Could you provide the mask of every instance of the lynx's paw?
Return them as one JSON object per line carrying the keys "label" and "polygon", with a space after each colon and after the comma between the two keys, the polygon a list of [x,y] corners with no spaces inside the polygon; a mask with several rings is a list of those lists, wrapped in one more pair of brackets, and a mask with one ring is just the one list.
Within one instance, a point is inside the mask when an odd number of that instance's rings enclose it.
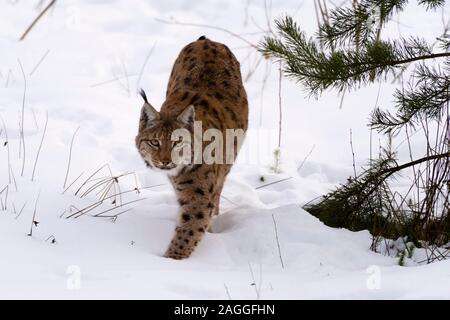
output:
{"label": "lynx's paw", "polygon": [[170,250],[171,249],[167,250],[163,257],[177,260],[181,260],[184,259],[189,258],[190,254],[191,253],[185,252]]}

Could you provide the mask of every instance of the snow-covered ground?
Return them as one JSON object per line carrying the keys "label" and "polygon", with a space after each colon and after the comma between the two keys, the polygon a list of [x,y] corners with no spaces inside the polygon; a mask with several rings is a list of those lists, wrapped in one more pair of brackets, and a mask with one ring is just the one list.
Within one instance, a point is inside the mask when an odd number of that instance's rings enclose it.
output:
{"label": "snow-covered ground", "polygon": [[[222,27],[240,34],[256,45],[261,38],[260,28],[267,29],[264,1],[124,1],[60,1],[20,43],[18,38],[37,14],[39,1],[4,1],[0,5],[0,191],[7,186],[0,195],[0,298],[87,298],[260,299],[335,298],[357,299],[414,298],[450,298],[450,260],[421,266],[411,260],[405,268],[398,266],[398,259],[369,251],[371,240],[369,232],[354,232],[329,228],[301,209],[301,205],[325,192],[352,174],[352,157],[349,141],[350,128],[358,167],[364,164],[370,154],[367,118],[376,101],[378,85],[346,95],[342,109],[335,93],[326,93],[320,100],[308,99],[300,87],[285,78],[282,82],[283,125],[282,148],[282,174],[272,174],[269,169],[277,142],[278,110],[278,67],[263,59],[245,84],[249,96],[251,130],[240,160],[229,177],[223,194],[221,214],[213,221],[213,233],[208,233],[191,258],[182,262],[161,258],[171,237],[176,221],[177,207],[176,200],[165,178],[145,167],[134,146],[141,100],[136,94],[139,87],[146,89],[149,99],[156,107],[162,103],[172,63],[182,46],[202,35],[229,45],[241,62],[244,78],[256,66],[258,55],[247,43],[220,30],[203,27],[173,24],[174,21]],[[440,31],[440,12],[424,14],[423,9],[413,6],[390,28],[393,35],[418,32],[429,38]],[[270,21],[285,12],[294,15],[302,27],[312,32],[316,26],[312,1],[274,1],[268,11]],[[112,175],[120,176],[107,194],[126,192],[120,197],[107,199],[84,215],[77,214],[78,210],[96,203],[111,180],[100,180]],[[23,65],[26,81],[24,124],[25,152],[20,149],[20,123],[25,84],[19,64]],[[382,83],[379,105],[389,106],[393,85]],[[376,135],[372,147],[377,153],[379,141]],[[419,250],[413,258],[419,262],[422,254]],[[28,237],[33,219],[38,222]],[[87,183],[82,183],[101,168]],[[8,161],[13,169],[8,174]],[[68,167],[72,138],[73,146]],[[270,73],[265,83],[266,69]],[[48,124],[44,131],[47,112]]]}

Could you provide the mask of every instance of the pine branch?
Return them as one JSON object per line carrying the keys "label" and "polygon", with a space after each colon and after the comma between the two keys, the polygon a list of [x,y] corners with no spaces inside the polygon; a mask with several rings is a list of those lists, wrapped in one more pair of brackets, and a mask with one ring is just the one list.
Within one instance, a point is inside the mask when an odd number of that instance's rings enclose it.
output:
{"label": "pine branch", "polygon": [[330,20],[328,24],[324,24],[320,26],[320,38],[327,46],[351,44],[357,47],[367,42],[376,40],[380,29],[387,23],[395,12],[403,11],[409,0],[361,0],[358,4],[347,7],[338,8],[330,13]]}
{"label": "pine branch", "polygon": [[[397,111],[394,116],[389,112],[383,111],[378,108],[373,111],[371,115],[370,124],[373,128],[386,132],[390,130],[399,131],[405,124],[414,125],[424,116],[430,119],[434,119],[439,120],[445,112],[448,103],[450,99],[449,95],[450,85],[450,78],[444,71],[440,70],[432,69],[421,63],[415,70],[413,80],[418,79],[417,83],[409,82],[408,89],[401,91],[397,89],[394,95]],[[447,61],[447,70],[450,67]]]}
{"label": "pine branch", "polygon": [[379,40],[366,43],[358,49],[336,49],[331,52],[320,51],[318,44],[311,38],[307,39],[306,35],[289,16],[276,21],[279,38],[267,36],[260,45],[260,51],[266,56],[283,60],[285,67],[285,73],[299,82],[308,90],[310,95],[317,95],[328,89],[336,89],[341,92],[373,82],[377,79],[385,77],[397,68],[416,62],[439,58],[450,57],[450,52],[444,52],[434,53],[429,45],[423,39],[417,38],[403,39],[396,41],[387,41]]}
{"label": "pine branch", "polygon": [[369,178],[367,178],[361,186],[361,189],[365,189],[368,185],[373,183],[373,185],[357,203],[355,207],[359,207],[368,197],[374,193],[379,186],[383,183],[391,176],[395,173],[405,169],[419,164],[428,161],[445,158],[450,158],[450,152],[446,152],[448,153],[438,154],[421,158],[414,161],[409,162],[402,165],[384,169],[378,171],[374,171],[376,176]]}
{"label": "pine branch", "polygon": [[417,2],[421,5],[425,5],[428,10],[431,9],[436,9],[445,5],[445,0],[420,0]]}
{"label": "pine branch", "polygon": [[[305,205],[305,209],[328,225],[334,227],[347,228],[354,231],[368,229],[375,237],[380,236],[392,239],[407,236],[418,245],[420,241],[434,245],[442,245],[450,240],[450,217],[448,209],[448,174],[450,170],[450,152],[446,152],[448,143],[448,125],[446,117],[450,100],[450,39],[447,35],[447,27],[434,44],[429,44],[423,39],[416,37],[393,40],[382,39],[381,30],[391,20],[393,15],[405,9],[409,0],[357,0],[348,6],[333,9],[321,25],[315,38],[308,37],[289,15],[275,21],[277,32],[265,37],[258,47],[264,56],[283,62],[284,74],[300,83],[310,95],[318,96],[325,90],[334,89],[343,92],[385,79],[399,70],[403,72],[411,66],[412,76],[406,87],[394,93],[395,113],[375,109],[371,116],[370,125],[388,136],[387,148],[383,148],[378,160],[370,159],[370,166],[362,173],[328,194],[318,203]],[[392,150],[392,136],[406,125],[422,125],[426,133],[426,157],[418,159],[399,165]],[[414,174],[409,190],[405,194],[391,189],[392,179],[400,172],[409,172],[412,166]],[[418,0],[418,4],[430,11],[444,6],[446,0]],[[429,120],[437,123],[435,147],[430,146]],[[426,168],[414,169],[426,161]],[[415,187],[417,194],[411,195]]]}

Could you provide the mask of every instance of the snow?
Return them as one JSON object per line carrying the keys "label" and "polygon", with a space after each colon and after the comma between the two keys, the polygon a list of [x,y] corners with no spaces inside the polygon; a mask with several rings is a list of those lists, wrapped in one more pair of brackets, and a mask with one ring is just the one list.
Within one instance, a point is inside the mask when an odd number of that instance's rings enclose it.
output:
{"label": "snow", "polygon": [[[0,113],[10,140],[0,150],[0,191],[9,183],[7,152],[8,146],[16,184],[9,184],[7,202],[5,192],[0,196],[7,209],[0,212],[0,298],[88,299],[92,298],[185,299],[326,299],[425,299],[450,297],[450,261],[419,265],[414,258],[401,268],[395,256],[386,256],[370,251],[371,237],[367,231],[355,232],[330,228],[301,209],[301,205],[326,192],[352,174],[352,158],[349,143],[349,131],[351,127],[358,168],[364,164],[370,152],[366,119],[375,102],[379,86],[365,88],[347,95],[342,110],[335,94],[327,93],[320,100],[308,99],[298,85],[285,79],[282,83],[283,118],[282,175],[269,172],[277,142],[278,108],[278,70],[267,61],[271,73],[262,92],[265,60],[246,84],[250,103],[250,132],[243,151],[224,188],[221,213],[213,222],[212,233],[208,233],[190,259],[177,262],[161,257],[171,238],[177,218],[177,203],[165,177],[146,168],[135,149],[134,144],[141,101],[136,94],[138,87],[143,87],[153,105],[161,105],[172,63],[181,47],[203,34],[230,46],[241,62],[244,76],[255,63],[257,53],[250,56],[240,40],[218,30],[162,23],[159,19],[213,25],[239,32],[259,31],[252,21],[265,27],[264,1],[235,1],[142,1],[130,3],[124,0],[83,2],[76,0],[60,2],[35,27],[22,43],[16,40],[38,12],[29,2],[1,3],[0,36]],[[133,173],[119,178],[120,191],[130,191],[122,196],[122,203],[138,201],[116,209],[110,198],[86,215],[67,218],[77,210],[98,201],[96,191],[80,197],[94,182],[89,183],[76,193],[86,179],[104,164],[108,164],[95,177]],[[316,25],[311,1],[273,1],[272,18],[284,12],[294,13],[304,28],[313,31]],[[24,85],[17,58],[23,64],[26,77],[24,136],[26,151],[24,173],[21,177],[22,160],[19,156],[20,135],[19,124]],[[404,21],[393,27],[393,34],[415,32],[412,27],[424,10],[412,6]],[[430,37],[440,29],[422,18],[420,29],[425,37]],[[47,113],[48,123],[33,182],[31,177]],[[392,85],[383,82],[380,103],[385,106],[390,102]],[[67,185],[74,184],[63,193],[71,141],[75,137]],[[117,218],[92,216],[112,208],[102,215],[112,216],[130,208]],[[34,212],[38,223],[28,237]],[[6,142],[5,131],[1,125],[0,142]],[[247,36],[256,44],[262,34]],[[379,150],[377,136],[372,149]],[[134,192],[136,186],[149,188]],[[140,75],[148,54],[148,62]]]}

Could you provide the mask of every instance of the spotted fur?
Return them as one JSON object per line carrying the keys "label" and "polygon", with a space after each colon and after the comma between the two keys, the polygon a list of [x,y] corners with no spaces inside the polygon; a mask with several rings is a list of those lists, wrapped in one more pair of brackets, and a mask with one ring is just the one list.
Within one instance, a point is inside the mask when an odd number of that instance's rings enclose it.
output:
{"label": "spotted fur", "polygon": [[[183,127],[193,132],[192,121],[186,121],[189,117],[189,107],[194,106],[192,111],[196,121],[202,121],[203,129],[215,128],[221,130],[225,136],[225,129],[238,129],[247,130],[248,122],[248,109],[247,96],[242,81],[239,63],[227,46],[210,40],[203,36],[196,41],[189,44],[182,49],[173,67],[168,84],[165,101],[158,112],[151,106],[144,94],[145,103],[142,109],[139,130],[136,140],[137,148],[149,166],[172,171],[169,177],[175,191],[180,207],[179,221],[176,227],[174,236],[164,256],[180,260],[189,257],[208,228],[212,217],[219,213],[220,196],[227,175],[231,168],[231,164],[196,164],[175,166],[171,164],[170,153],[174,144],[170,141],[171,132],[175,129]],[[148,147],[148,142],[154,138],[161,142],[159,148]],[[237,156],[238,150],[233,155]]]}

